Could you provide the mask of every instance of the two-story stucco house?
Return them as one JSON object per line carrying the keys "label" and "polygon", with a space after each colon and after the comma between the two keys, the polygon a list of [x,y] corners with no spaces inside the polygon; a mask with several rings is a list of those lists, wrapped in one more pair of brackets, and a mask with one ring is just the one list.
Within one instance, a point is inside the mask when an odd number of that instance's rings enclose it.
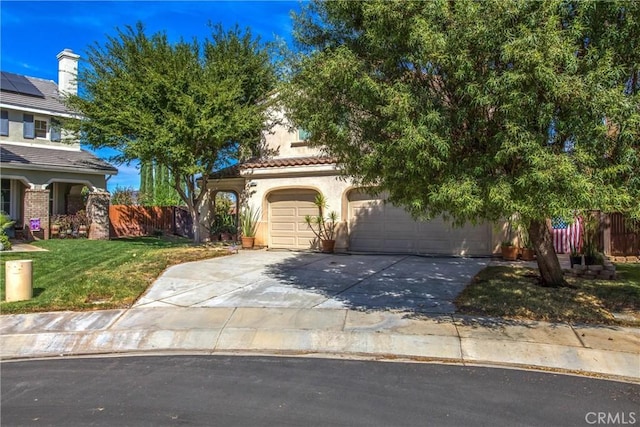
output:
{"label": "two-story stucco house", "polygon": [[435,219],[427,222],[415,221],[405,211],[359,189],[347,178],[341,176],[335,162],[307,144],[304,130],[292,131],[288,126],[278,126],[265,136],[268,149],[277,154],[269,158],[247,162],[225,171],[219,179],[209,181],[209,190],[214,193],[221,191],[232,191],[254,208],[260,208],[262,218],[256,239],[256,244],[271,248],[292,249],[311,249],[315,237],[305,222],[304,215],[317,215],[318,211],[313,202],[316,194],[322,193],[327,199],[329,211],[336,211],[340,219],[336,241],[336,250],[361,252],[431,254],[454,255],[490,255],[499,251],[504,232],[488,223],[460,228],[453,227],[442,219]]}
{"label": "two-story stucco house", "polygon": [[65,94],[77,94],[76,80],[79,56],[67,49],[58,54],[58,84],[52,81],[5,72],[1,73],[0,96],[0,209],[17,222],[18,229],[24,227],[32,237],[48,238],[49,216],[57,214],[72,214],[84,207],[81,192],[85,186],[92,191],[105,191],[108,177],[117,173],[117,169],[87,151],[81,149],[79,141],[59,126],[61,119],[73,116],[73,112],[67,109],[62,101]]}

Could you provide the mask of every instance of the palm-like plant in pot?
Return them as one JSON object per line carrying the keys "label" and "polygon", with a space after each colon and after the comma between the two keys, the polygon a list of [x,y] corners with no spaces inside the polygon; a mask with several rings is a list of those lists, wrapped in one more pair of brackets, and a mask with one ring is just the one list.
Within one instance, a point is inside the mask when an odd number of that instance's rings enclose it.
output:
{"label": "palm-like plant in pot", "polygon": [[338,214],[334,211],[330,212],[326,217],[324,213],[328,206],[325,196],[319,193],[315,198],[314,203],[318,209],[318,215],[314,216],[309,215],[305,216],[305,221],[316,237],[321,246],[322,252],[332,253],[334,251],[335,243],[335,232],[338,220]]}
{"label": "palm-like plant in pot", "polygon": [[583,249],[585,265],[593,265],[597,263],[598,259],[598,250],[597,243],[599,227],[599,219],[595,213],[591,212],[587,212],[583,217]]}
{"label": "palm-like plant in pot", "polygon": [[519,250],[517,246],[513,242],[513,217],[510,217],[507,222],[507,239],[502,242],[501,246],[501,250],[503,259],[512,261],[517,260]]}
{"label": "palm-like plant in pot", "polygon": [[240,217],[241,229],[242,237],[241,237],[243,249],[250,249],[254,247],[256,232],[257,234],[258,223],[260,219],[260,209],[255,209],[252,207],[246,207],[242,212]]}

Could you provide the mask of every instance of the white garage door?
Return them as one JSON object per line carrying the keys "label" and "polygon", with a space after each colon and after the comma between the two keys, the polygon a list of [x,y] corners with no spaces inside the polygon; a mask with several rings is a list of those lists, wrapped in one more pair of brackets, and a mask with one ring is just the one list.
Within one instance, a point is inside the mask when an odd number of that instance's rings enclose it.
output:
{"label": "white garage door", "polygon": [[313,202],[317,193],[312,190],[285,190],[272,193],[268,198],[270,217],[269,215],[270,242],[269,247],[274,248],[301,249],[308,249],[311,247],[315,237],[312,231],[308,227],[304,219],[306,215],[318,215],[318,210]]}
{"label": "white garage door", "polygon": [[367,194],[356,191],[352,191],[349,195],[349,249],[353,251],[438,254],[453,255],[488,255],[492,254],[491,235],[491,227],[488,223],[476,226],[453,227],[442,219],[436,219],[426,222],[414,221],[406,211]]}

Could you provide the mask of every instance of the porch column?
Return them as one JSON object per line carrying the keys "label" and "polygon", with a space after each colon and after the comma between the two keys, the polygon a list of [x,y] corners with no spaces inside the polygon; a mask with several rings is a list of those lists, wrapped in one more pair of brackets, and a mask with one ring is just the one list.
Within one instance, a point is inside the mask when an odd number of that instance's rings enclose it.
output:
{"label": "porch column", "polygon": [[110,192],[89,192],[86,211],[89,219],[90,225],[88,234],[88,238],[94,240],[109,240],[110,234],[109,206],[110,202]]}
{"label": "porch column", "polygon": [[[25,237],[29,240],[49,239],[49,189],[25,189],[24,198],[24,223]],[[33,220],[34,224],[39,221],[39,230],[31,230],[31,224]]]}

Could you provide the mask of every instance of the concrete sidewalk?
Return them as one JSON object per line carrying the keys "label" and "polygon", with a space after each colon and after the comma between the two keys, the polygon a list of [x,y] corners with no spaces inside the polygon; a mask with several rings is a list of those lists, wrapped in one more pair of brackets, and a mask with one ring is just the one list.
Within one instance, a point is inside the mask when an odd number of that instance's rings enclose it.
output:
{"label": "concrete sidewalk", "polygon": [[[521,322],[456,315],[450,304],[467,277],[483,266],[487,261],[446,259],[422,259],[404,256],[342,257],[314,254],[262,254],[244,254],[176,266],[163,274],[133,308],[122,310],[6,315],[0,317],[0,356],[4,359],[98,354],[174,352],[211,354],[228,353],[291,354],[399,360],[436,361],[451,363],[528,367],[601,375],[640,383],[640,329],[604,326],[584,326],[538,322]],[[395,290],[381,293],[380,288]]]}

